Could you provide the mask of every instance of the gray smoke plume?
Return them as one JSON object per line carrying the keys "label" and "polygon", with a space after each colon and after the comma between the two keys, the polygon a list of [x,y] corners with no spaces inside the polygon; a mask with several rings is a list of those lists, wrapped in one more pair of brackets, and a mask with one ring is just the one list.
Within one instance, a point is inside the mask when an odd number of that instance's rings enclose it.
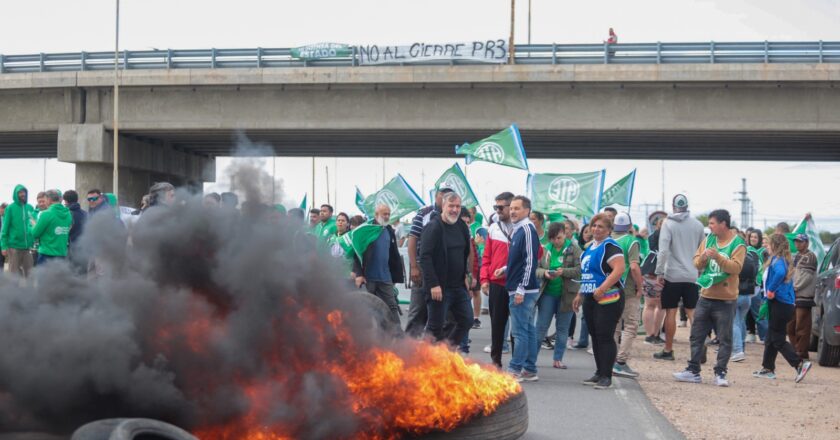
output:
{"label": "gray smoke plume", "polygon": [[315,372],[310,367],[324,361],[340,362],[341,349],[331,344],[333,330],[326,323],[326,314],[340,309],[359,348],[394,342],[373,330],[368,312],[346,297],[345,288],[330,274],[338,272],[332,261],[315,253],[314,240],[298,225],[274,218],[265,203],[265,173],[246,160],[236,166],[233,179],[247,196],[247,211],[203,208],[200,197],[179,193],[175,206],[148,209],[131,229],[130,245],[123,224],[106,214],[93,217],[87,225],[80,253],[92,257],[96,267],[95,275],[80,274],[63,261],[37,268],[27,287],[21,287],[17,279],[0,277],[0,432],[33,430],[65,434],[89,421],[111,417],[148,417],[167,421],[189,429],[230,420],[250,410],[244,384],[269,381],[272,385],[264,425],[280,424],[291,427],[296,438],[337,438],[351,436],[359,430],[361,421],[346,407],[349,397],[345,384],[328,374]]}

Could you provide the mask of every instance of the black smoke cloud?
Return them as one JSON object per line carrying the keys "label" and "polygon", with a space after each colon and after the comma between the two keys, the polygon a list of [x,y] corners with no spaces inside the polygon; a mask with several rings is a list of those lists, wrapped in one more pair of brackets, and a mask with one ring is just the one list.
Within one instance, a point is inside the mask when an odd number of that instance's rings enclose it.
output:
{"label": "black smoke cloud", "polygon": [[[247,212],[202,207],[201,198],[180,193],[176,206],[148,209],[128,233],[119,222],[105,214],[89,220],[79,253],[95,257],[95,274],[79,274],[63,261],[37,268],[27,287],[22,287],[17,279],[0,277],[0,432],[41,431],[65,434],[89,421],[112,417],[147,417],[167,421],[189,429],[231,419],[247,411],[249,403],[240,385],[282,375],[273,387],[266,425],[278,423],[293,427],[296,438],[334,438],[350,436],[359,429],[360,421],[344,406],[348,394],[343,384],[326,374],[309,371],[305,366],[328,360],[338,360],[341,352],[318,336],[301,314],[310,312],[318,325],[326,328],[326,314],[334,309],[344,311],[357,344],[362,348],[393,342],[373,329],[365,310],[349,299],[342,284],[330,274],[337,272],[331,260],[315,254],[311,238],[297,225],[272,218],[264,204],[266,176],[251,160],[245,159],[234,167],[232,178],[251,206],[264,207]],[[195,323],[195,331],[181,331],[187,323]],[[199,335],[201,342],[197,348],[191,335]]]}

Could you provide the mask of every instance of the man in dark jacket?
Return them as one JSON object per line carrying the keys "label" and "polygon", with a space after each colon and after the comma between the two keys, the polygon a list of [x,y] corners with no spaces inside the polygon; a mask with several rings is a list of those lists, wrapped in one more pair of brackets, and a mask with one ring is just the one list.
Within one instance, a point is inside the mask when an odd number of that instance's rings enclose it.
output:
{"label": "man in dark jacket", "polygon": [[384,227],[382,232],[377,239],[370,244],[364,252],[361,261],[354,257],[354,264],[353,273],[359,274],[356,278],[356,284],[359,288],[364,283],[368,292],[375,295],[384,301],[391,311],[391,319],[400,329],[400,311],[396,296],[395,284],[404,282],[404,271],[401,257],[398,249],[395,232],[390,226],[390,208],[386,205],[380,205],[375,208],[375,222]]}
{"label": "man in dark jacket", "polygon": [[72,218],[72,225],[69,232],[69,238],[68,259],[74,267],[76,267],[80,272],[87,269],[88,264],[87,261],[80,261],[76,247],[77,241],[82,234],[87,220],[87,213],[81,209],[78,199],[78,193],[74,190],[69,190],[63,193],[62,197],[66,206],[69,210]]}
{"label": "man in dark jacket", "polygon": [[817,257],[809,248],[809,237],[805,234],[796,234],[794,242],[797,252],[794,258],[794,275],[795,311],[793,319],[788,323],[787,332],[791,343],[800,357],[807,360],[809,356],[808,348],[812,329],[811,309],[816,305],[815,298],[817,271]]}
{"label": "man in dark jacket", "polygon": [[[426,333],[432,335],[436,341],[446,339],[451,346],[460,345],[472,326],[473,318],[470,297],[466,289],[468,262],[471,251],[469,227],[460,219],[461,207],[461,198],[454,191],[444,195],[442,199],[442,212],[434,217],[423,230],[420,242],[420,265],[423,278],[423,284],[428,290],[426,301],[428,318],[426,326]],[[444,322],[450,309],[455,319],[455,329],[448,335],[444,334]]]}

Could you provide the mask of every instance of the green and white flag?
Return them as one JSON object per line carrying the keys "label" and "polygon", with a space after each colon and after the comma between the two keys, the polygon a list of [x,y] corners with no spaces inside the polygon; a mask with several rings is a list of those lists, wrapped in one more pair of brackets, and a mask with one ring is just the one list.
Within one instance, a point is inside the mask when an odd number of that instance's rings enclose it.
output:
{"label": "green and white flag", "polygon": [[823,245],[816,228],[813,219],[805,218],[800,222],[793,231],[788,237],[791,242],[796,235],[801,234],[807,234],[809,241],[809,250],[815,254],[817,258],[817,266],[819,267],[826,253]]}
{"label": "green and white flag", "polygon": [[299,206],[300,209],[303,210],[305,215],[306,215],[307,207],[307,194],[304,194],[303,198]]}
{"label": "green and white flag", "polygon": [[384,230],[383,226],[371,222],[367,222],[357,227],[353,230],[344,235],[349,238],[354,253],[358,256],[361,261],[364,253],[371,244],[376,241]]}
{"label": "green and white flag", "polygon": [[452,167],[445,171],[435,183],[434,190],[436,191],[443,187],[451,189],[461,197],[462,207],[471,208],[478,205],[478,200],[473,191],[459,165],[456,162]]}
{"label": "green and white flag", "polygon": [[397,173],[397,176],[390,181],[381,189],[365,198],[364,205],[364,211],[369,218],[373,218],[376,206],[383,205],[389,206],[391,210],[391,219],[398,219],[406,215],[423,207],[423,201],[409,185],[401,175]]}
{"label": "green and white flag", "polygon": [[355,198],[355,204],[359,210],[363,213],[366,213],[364,205],[365,198],[358,187],[357,185],[355,188],[356,189]]}
{"label": "green and white flag", "polygon": [[514,123],[511,126],[504,130],[489,137],[473,143],[466,143],[460,146],[456,146],[455,150],[456,154],[462,154],[467,156],[465,158],[467,165],[477,160],[489,162],[505,166],[528,170],[528,166],[524,148],[518,128]]}
{"label": "green and white flag", "polygon": [[308,60],[315,60],[324,58],[347,57],[352,54],[352,49],[349,45],[333,43],[318,43],[315,44],[289,49],[293,58]]}
{"label": "green and white flag", "polygon": [[528,195],[532,201],[532,209],[548,215],[555,214],[573,215],[579,217],[593,217],[600,209],[600,202],[604,183],[605,169],[596,172],[573,174],[530,174],[527,179],[526,187]]}
{"label": "green and white flag", "polygon": [[630,208],[633,194],[636,172],[636,168],[631,173],[617,181],[617,182],[604,191],[601,200],[601,206],[619,205]]}

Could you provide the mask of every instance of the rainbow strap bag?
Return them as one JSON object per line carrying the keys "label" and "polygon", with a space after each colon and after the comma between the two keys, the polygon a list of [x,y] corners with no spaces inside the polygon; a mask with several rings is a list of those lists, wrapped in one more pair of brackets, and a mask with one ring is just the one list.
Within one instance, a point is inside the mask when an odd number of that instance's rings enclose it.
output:
{"label": "rainbow strap bag", "polygon": [[596,300],[599,305],[606,305],[614,303],[620,300],[620,289],[615,288],[608,290],[600,299]]}

